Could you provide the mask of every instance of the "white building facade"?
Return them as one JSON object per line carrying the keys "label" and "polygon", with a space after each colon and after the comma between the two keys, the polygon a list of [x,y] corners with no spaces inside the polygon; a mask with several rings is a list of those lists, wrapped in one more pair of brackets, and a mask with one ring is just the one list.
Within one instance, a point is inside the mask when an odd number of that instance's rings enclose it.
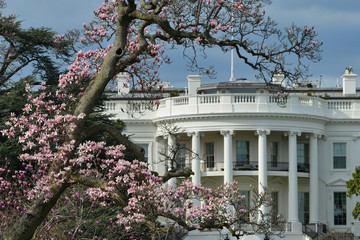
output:
{"label": "white building facade", "polygon": [[[320,88],[315,84],[286,90],[283,99],[262,83],[241,80],[214,84],[201,84],[201,76],[188,76],[188,87],[177,91],[180,96],[163,98],[157,110],[144,112],[139,118],[132,118],[120,110],[129,107],[120,91],[129,92],[119,87],[118,93],[112,93],[106,103],[107,112],[124,121],[126,125],[125,133],[135,142],[142,145],[146,150],[146,157],[150,168],[162,174],[169,166],[159,161],[166,146],[172,146],[175,142],[183,148],[191,149],[197,155],[191,156],[185,152],[179,155],[178,167],[190,166],[194,173],[191,180],[196,184],[201,184],[206,187],[216,187],[228,182],[237,181],[247,196],[251,199],[250,185],[258,187],[260,192],[264,186],[273,191],[275,210],[289,221],[285,235],[287,239],[309,239],[314,232],[322,232],[325,228],[340,231],[351,230],[356,236],[360,235],[360,222],[353,219],[351,212],[359,198],[346,198],[346,181],[350,179],[355,167],[360,165],[360,98],[356,90],[356,76],[351,69],[347,69],[342,77],[343,81],[343,88]],[[197,232],[188,234],[188,239],[219,239],[218,232]],[[177,130],[172,137],[163,130],[165,126],[175,126]],[[281,80],[274,78],[275,83],[281,84]],[[119,86],[124,81],[120,77]],[[173,179],[169,184],[177,184]]]}

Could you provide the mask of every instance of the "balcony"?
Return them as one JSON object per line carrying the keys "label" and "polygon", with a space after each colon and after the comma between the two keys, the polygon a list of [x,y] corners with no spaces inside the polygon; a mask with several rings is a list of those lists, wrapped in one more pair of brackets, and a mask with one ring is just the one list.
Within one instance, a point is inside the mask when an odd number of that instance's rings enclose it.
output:
{"label": "balcony", "polygon": [[294,94],[289,96],[286,103],[286,107],[279,107],[277,98],[272,94],[208,94],[204,95],[185,96],[169,98],[160,100],[160,104],[159,108],[155,114],[157,118],[178,117],[197,114],[215,114],[238,113],[261,113],[284,114],[294,114],[312,116],[323,118],[341,119],[346,118],[360,118],[360,102],[353,99],[327,100],[315,97]]}
{"label": "balcony", "polygon": [[[258,171],[258,162],[256,161],[249,161],[248,163],[244,164],[236,164],[236,162],[233,163],[233,171]],[[285,172],[289,171],[289,163],[287,162],[274,162],[268,161],[267,164],[267,170],[270,171],[281,171]],[[205,172],[224,171],[224,163],[215,161],[213,164],[208,164],[214,167],[207,167],[207,166],[206,162],[202,161],[201,168],[203,172]],[[298,163],[297,166],[297,171],[300,172],[304,173],[308,173],[310,172],[310,168],[309,164],[303,163]],[[187,165],[192,166],[189,164],[185,164]]]}

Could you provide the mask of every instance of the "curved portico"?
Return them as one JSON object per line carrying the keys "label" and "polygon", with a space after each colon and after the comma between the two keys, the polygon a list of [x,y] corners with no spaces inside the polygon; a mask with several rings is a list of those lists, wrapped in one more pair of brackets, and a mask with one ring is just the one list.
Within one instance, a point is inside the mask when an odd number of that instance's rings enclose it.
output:
{"label": "curved portico", "polygon": [[[191,150],[194,155],[188,157],[185,164],[192,167],[194,173],[193,180],[194,184],[200,183],[206,185],[208,181],[213,185],[232,182],[240,179],[246,191],[245,184],[257,183],[259,192],[263,192],[265,188],[274,189],[274,180],[282,182],[274,190],[285,196],[287,202],[283,204],[288,209],[279,209],[280,213],[286,215],[291,226],[291,232],[301,232],[301,225],[298,215],[298,194],[299,188],[298,183],[299,179],[304,179],[307,184],[300,185],[301,189],[308,189],[310,201],[310,222],[317,223],[319,214],[318,209],[319,193],[316,189],[318,188],[318,138],[323,135],[326,122],[323,118],[290,115],[286,116],[276,115],[271,116],[271,121],[265,119],[259,115],[247,114],[240,116],[214,116],[210,117],[204,116],[186,116],[169,120],[162,119],[156,122],[171,124],[179,129],[177,135],[179,142]],[[308,152],[301,156],[298,144],[305,145]],[[264,207],[261,211],[270,211]],[[253,179],[249,182],[246,178]]]}

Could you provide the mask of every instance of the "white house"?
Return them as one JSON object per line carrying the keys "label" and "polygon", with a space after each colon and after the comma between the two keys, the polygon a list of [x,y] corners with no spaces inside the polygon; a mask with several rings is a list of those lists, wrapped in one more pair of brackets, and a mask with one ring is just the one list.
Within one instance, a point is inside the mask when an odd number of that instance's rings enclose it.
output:
{"label": "white house", "polygon": [[[289,222],[285,239],[310,239],[311,232],[322,232],[325,228],[343,231],[350,229],[355,235],[360,235],[360,222],[353,219],[351,212],[358,199],[346,197],[346,183],[356,166],[360,165],[360,95],[356,88],[357,75],[353,73],[352,68],[347,68],[342,77],[342,88],[320,88],[319,82],[309,83],[292,88],[284,88],[286,93],[278,95],[277,90],[262,83],[242,80],[210,84],[201,84],[201,75],[188,76],[188,87],[183,89],[176,89],[165,86],[165,96],[173,92],[176,97],[164,97],[155,111],[145,111],[135,119],[119,109],[135,108],[128,105],[127,97],[130,90],[123,87],[126,75],[119,76],[119,90],[109,94],[109,99],[106,103],[107,112],[124,121],[126,125],[125,133],[135,142],[142,145],[146,150],[146,156],[150,168],[161,173],[170,166],[157,162],[162,157],[160,153],[167,145],[172,146],[175,140],[164,131],[163,125],[177,127],[176,138],[181,147],[186,147],[199,155],[194,159],[185,153],[179,155],[178,167],[191,166],[194,173],[192,181],[207,187],[214,187],[235,180],[243,187],[244,194],[250,195],[249,185],[266,186],[274,191],[273,195],[277,212],[284,215]],[[204,232],[189,233],[188,239],[219,239],[218,233]],[[284,79],[280,74],[273,78],[273,86],[280,86]],[[173,180],[170,184],[176,184]]]}

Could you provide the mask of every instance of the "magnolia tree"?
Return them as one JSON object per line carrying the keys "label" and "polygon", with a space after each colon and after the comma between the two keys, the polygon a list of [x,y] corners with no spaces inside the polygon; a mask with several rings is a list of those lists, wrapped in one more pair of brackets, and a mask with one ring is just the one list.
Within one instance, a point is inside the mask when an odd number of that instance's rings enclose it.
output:
{"label": "magnolia tree", "polygon": [[[167,234],[170,229],[219,229],[226,228],[235,236],[254,232],[270,233],[270,216],[256,211],[260,205],[269,204],[267,195],[258,196],[248,211],[235,183],[212,190],[183,181],[178,188],[165,189],[162,183],[173,177],[189,177],[192,171],[171,171],[160,177],[151,173],[144,162],[143,149],[130,141],[115,127],[104,123],[89,124],[88,117],[107,85],[119,72],[129,72],[129,84],[145,92],[150,91],[159,81],[157,68],[163,63],[170,60],[165,54],[167,49],[179,46],[193,51],[192,63],[196,66],[196,53],[210,47],[218,47],[225,52],[234,49],[238,57],[258,72],[257,76],[267,81],[275,74],[280,72],[293,82],[306,75],[306,60],[319,61],[320,43],[314,39],[316,34],[313,28],[292,26],[283,33],[277,29],[275,23],[264,13],[268,0],[248,0],[237,2],[218,0],[153,0],[149,1],[119,0],[112,2],[105,1],[95,12],[95,20],[84,26],[84,37],[80,39],[81,44],[97,48],[86,52],[80,50],[66,74],[60,75],[56,102],[43,84],[43,92],[33,97],[28,85],[28,101],[21,116],[12,115],[3,134],[9,137],[16,137],[23,146],[23,153],[19,157],[23,164],[23,169],[15,172],[8,171],[5,167],[1,168],[1,229],[4,239],[31,239],[34,235],[39,238],[46,236],[50,238],[63,238],[66,233],[70,239],[85,231],[83,227],[85,213],[81,211],[86,203],[95,208],[100,207],[114,210],[107,213],[109,226],[116,226],[123,232],[130,232],[135,229],[139,234],[133,236],[140,238],[146,230],[152,238],[158,238],[157,234]],[[56,223],[62,221],[60,208],[63,204],[75,206],[77,201],[78,206],[70,210],[75,219],[72,228],[52,236],[58,230]],[[109,146],[104,143],[87,140],[99,132],[106,132],[118,141],[119,146]],[[124,148],[133,152],[137,160],[129,162],[122,159]],[[55,35],[54,45],[62,45],[65,37]],[[282,219],[272,218],[275,225],[282,223]],[[251,232],[245,231],[244,224],[251,227]],[[207,74],[212,70],[203,69]]]}

